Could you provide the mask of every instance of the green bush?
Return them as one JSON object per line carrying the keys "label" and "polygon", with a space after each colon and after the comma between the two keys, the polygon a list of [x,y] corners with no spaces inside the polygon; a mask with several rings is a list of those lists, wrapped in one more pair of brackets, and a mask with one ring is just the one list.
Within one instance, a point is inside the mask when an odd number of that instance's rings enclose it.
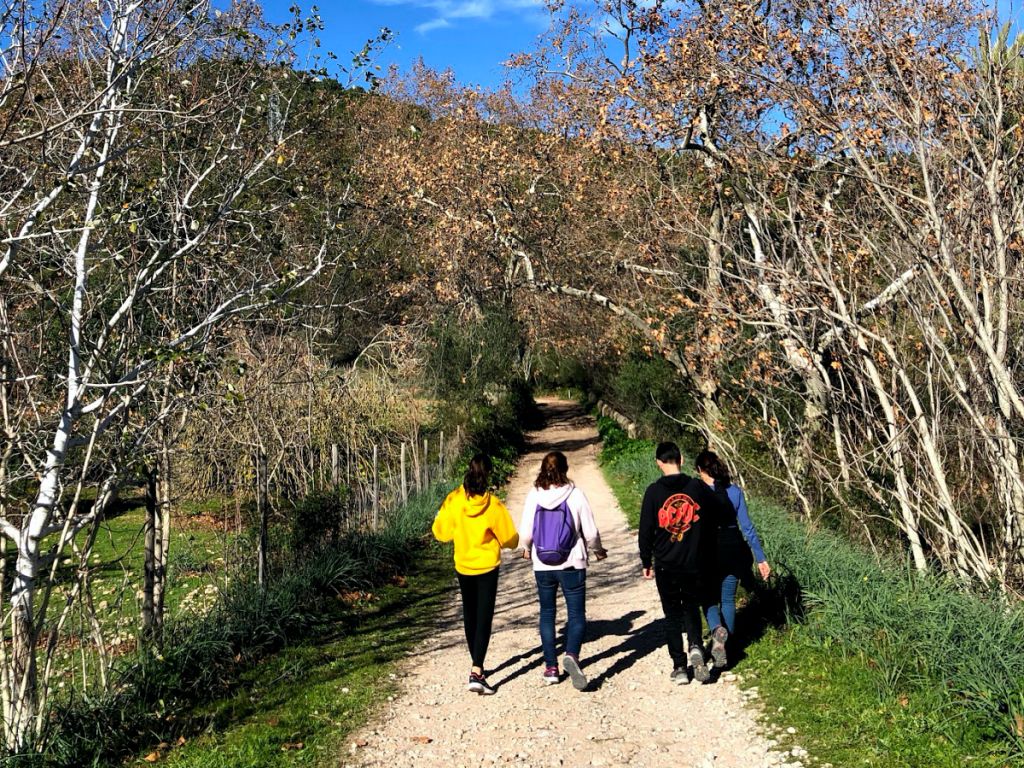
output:
{"label": "green bush", "polygon": [[305,552],[323,547],[340,539],[345,521],[352,512],[352,501],[349,489],[343,485],[330,490],[314,492],[301,500],[290,510],[288,516],[290,549],[296,552]]}
{"label": "green bush", "polygon": [[625,359],[610,377],[601,393],[615,408],[628,416],[636,422],[642,434],[656,436],[660,439],[677,439],[681,446],[689,446],[694,440],[695,433],[674,420],[694,411],[693,403],[686,387],[681,386],[675,369],[662,358],[638,354]]}

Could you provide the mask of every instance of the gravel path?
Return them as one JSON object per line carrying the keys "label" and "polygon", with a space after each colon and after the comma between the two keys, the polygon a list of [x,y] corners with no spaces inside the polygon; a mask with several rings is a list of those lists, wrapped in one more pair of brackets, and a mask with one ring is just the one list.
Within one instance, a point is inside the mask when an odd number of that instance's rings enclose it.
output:
{"label": "gravel path", "polygon": [[[499,689],[494,697],[477,696],[464,690],[470,663],[462,629],[458,594],[455,588],[437,630],[406,663],[399,677],[399,692],[376,723],[353,735],[340,765],[371,767],[464,768],[498,765],[545,767],[607,766],[751,768],[782,765],[789,754],[773,752],[730,673],[711,685],[676,686],[669,682],[670,660],[661,640],[660,607],[654,583],[641,580],[635,538],[597,464],[598,439],[593,420],[574,404],[552,400],[540,402],[547,418],[547,428],[532,434],[530,446],[508,488],[507,504],[517,524],[525,497],[545,452],[559,449],[568,455],[571,478],[587,493],[610,557],[588,569],[588,630],[580,661],[591,686],[578,693],[567,680],[556,686],[545,686],[540,679],[542,666],[535,585],[529,562],[506,552],[502,565],[493,637],[487,659],[488,680]],[[564,604],[559,596],[558,626],[564,621]]]}

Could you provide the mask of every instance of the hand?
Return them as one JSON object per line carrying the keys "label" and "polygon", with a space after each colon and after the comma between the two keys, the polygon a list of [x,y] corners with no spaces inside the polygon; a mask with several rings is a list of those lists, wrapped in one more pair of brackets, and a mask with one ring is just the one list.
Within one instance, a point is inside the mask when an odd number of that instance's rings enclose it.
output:
{"label": "hand", "polygon": [[522,559],[527,559],[527,560],[531,559],[531,553],[530,549],[525,549],[525,547],[522,551]]}
{"label": "hand", "polygon": [[602,548],[598,548],[593,551],[593,554],[595,561],[599,561],[603,560],[607,558],[607,553],[606,549]]}
{"label": "hand", "polygon": [[758,571],[763,581],[767,581],[771,574],[771,567],[767,561],[762,561],[757,564]]}
{"label": "hand", "polygon": [[653,568],[642,568],[643,578],[646,580],[650,580],[654,578]]}

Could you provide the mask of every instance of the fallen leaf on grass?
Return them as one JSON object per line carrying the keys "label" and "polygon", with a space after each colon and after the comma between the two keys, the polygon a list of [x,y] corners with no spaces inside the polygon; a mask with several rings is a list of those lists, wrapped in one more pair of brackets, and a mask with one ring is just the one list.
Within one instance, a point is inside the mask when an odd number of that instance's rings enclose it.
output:
{"label": "fallen leaf on grass", "polygon": [[1014,714],[1014,720],[1015,732],[1017,736],[1024,736],[1024,717],[1020,714]]}
{"label": "fallen leaf on grass", "polygon": [[901,707],[907,707],[909,704],[909,697],[905,694],[903,694],[898,697],[898,702]]}
{"label": "fallen leaf on grass", "polygon": [[158,752],[152,752],[144,757],[143,760],[147,762],[153,763],[159,760],[160,756]]}
{"label": "fallen leaf on grass", "polygon": [[304,742],[295,742],[293,743],[286,743],[281,746],[281,751],[296,750],[300,750],[304,748]]}
{"label": "fallen leaf on grass", "polygon": [[412,741],[422,744],[428,744],[432,742],[432,738],[428,736],[418,735],[420,736],[415,736],[411,737]]}
{"label": "fallen leaf on grass", "polygon": [[176,743],[176,746],[182,746],[188,742],[184,736],[179,736],[179,737]]}

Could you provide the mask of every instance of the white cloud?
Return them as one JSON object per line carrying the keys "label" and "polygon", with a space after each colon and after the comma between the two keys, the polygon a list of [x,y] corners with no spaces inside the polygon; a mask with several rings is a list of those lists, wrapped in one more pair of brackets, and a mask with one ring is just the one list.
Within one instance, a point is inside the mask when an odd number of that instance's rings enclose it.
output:
{"label": "white cloud", "polygon": [[451,26],[451,23],[445,18],[439,17],[420,24],[415,27],[415,31],[420,34],[425,34],[433,30],[446,28]]}
{"label": "white cloud", "polygon": [[424,32],[450,25],[451,20],[462,19],[488,20],[500,15],[541,9],[544,0],[372,0],[380,5],[406,5],[431,10],[436,14],[436,18],[418,26],[416,30]]}

